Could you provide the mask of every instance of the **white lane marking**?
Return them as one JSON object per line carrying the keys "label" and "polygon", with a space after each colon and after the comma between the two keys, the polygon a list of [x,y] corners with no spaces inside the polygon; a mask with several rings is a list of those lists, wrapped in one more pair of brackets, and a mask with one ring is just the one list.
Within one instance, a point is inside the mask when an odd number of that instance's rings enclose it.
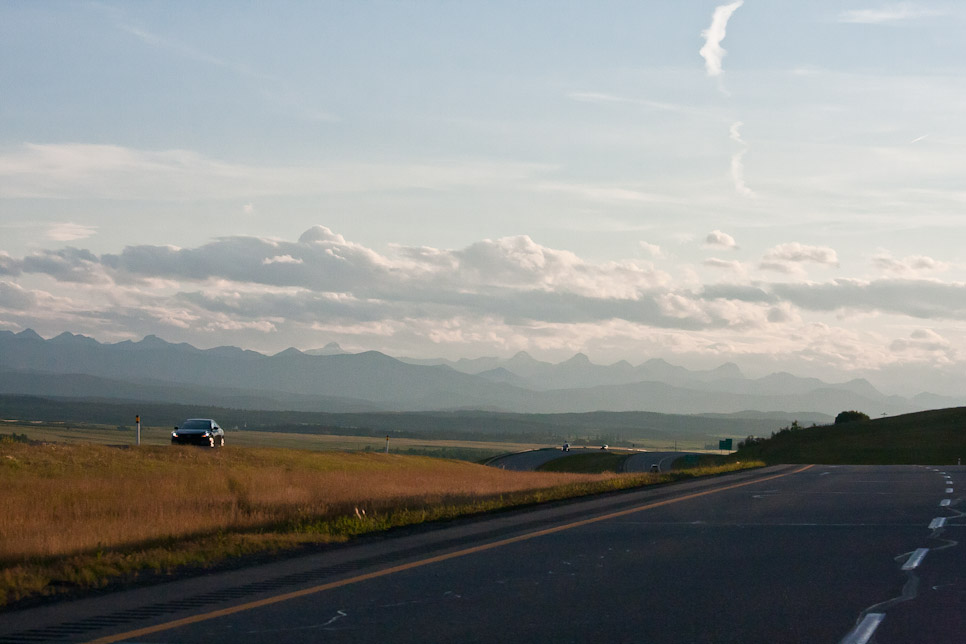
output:
{"label": "white lane marking", "polygon": [[918,567],[929,551],[929,548],[917,548],[902,567],[904,571],[912,570]]}
{"label": "white lane marking", "polygon": [[952,500],[948,499],[944,499],[938,504],[942,507],[946,507],[950,505]]}
{"label": "white lane marking", "polygon": [[946,525],[946,517],[937,517],[932,520],[929,525],[929,529],[935,529],[943,527]]}
{"label": "white lane marking", "polygon": [[950,494],[954,493],[954,488],[946,488],[946,489],[945,493]]}
{"label": "white lane marking", "polygon": [[332,624],[341,618],[347,617],[347,613],[341,610],[337,610],[337,614],[328,621],[321,625],[324,627]]}
{"label": "white lane marking", "polygon": [[840,644],[866,644],[871,638],[877,628],[885,618],[885,613],[869,613],[862,620],[846,637],[841,640]]}

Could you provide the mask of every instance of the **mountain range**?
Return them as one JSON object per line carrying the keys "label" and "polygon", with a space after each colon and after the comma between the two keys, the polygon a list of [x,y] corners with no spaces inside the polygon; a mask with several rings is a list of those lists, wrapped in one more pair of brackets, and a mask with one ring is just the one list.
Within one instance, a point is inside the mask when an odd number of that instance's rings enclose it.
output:
{"label": "mountain range", "polygon": [[101,343],[89,337],[65,333],[46,340],[30,329],[17,333],[0,330],[0,393],[64,397],[204,404],[246,409],[339,412],[477,410],[523,413],[572,413],[596,411],[645,411],[672,414],[733,413],[748,411],[833,414],[852,408],[875,416],[962,405],[964,401],[923,392],[912,397],[886,396],[862,378],[834,384],[781,372],[755,379],[745,377],[732,362],[707,371],[690,370],[655,359],[636,366],[624,361],[609,365],[593,364],[583,353],[558,364],[542,362],[522,352],[509,359],[487,358],[453,361],[394,358],[378,352],[347,353],[334,344],[307,353],[292,348],[271,356],[235,347],[202,349],[149,336],[137,342]]}

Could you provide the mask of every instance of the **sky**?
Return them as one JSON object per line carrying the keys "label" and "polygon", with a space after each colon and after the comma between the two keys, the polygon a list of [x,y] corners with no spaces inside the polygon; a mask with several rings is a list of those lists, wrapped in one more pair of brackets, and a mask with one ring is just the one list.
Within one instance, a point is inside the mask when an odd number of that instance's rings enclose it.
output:
{"label": "sky", "polygon": [[206,348],[230,344],[267,353],[339,343],[345,350],[424,358],[509,357],[520,351],[555,363],[582,351],[598,364],[659,358],[696,370],[735,361],[750,377],[783,370],[836,382],[863,376],[888,393],[961,393],[966,386],[966,82],[966,5],[957,2],[636,0],[479,2],[357,0],[352,2],[0,2],[0,329],[54,336],[67,330],[110,343],[153,335]]}

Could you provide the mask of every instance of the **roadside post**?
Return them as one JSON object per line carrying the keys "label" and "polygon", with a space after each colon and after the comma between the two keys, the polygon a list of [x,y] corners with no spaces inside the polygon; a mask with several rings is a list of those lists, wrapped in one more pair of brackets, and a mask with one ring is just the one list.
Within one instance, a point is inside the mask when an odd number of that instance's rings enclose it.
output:
{"label": "roadside post", "polygon": [[390,438],[388,434],[386,437],[386,441],[385,452],[387,455],[389,452],[389,442]]}
{"label": "roadside post", "polygon": [[140,416],[138,413],[136,416],[136,445],[140,446],[140,437],[141,431]]}

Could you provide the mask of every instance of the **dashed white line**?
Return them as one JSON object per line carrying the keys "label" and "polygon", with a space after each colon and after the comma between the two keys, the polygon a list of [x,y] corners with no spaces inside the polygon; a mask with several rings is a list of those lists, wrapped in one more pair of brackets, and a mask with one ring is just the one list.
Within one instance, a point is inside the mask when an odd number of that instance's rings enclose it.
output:
{"label": "dashed white line", "polygon": [[929,551],[929,548],[917,548],[902,567],[904,571],[912,570],[918,567]]}
{"label": "dashed white line", "polygon": [[951,503],[951,499],[944,499],[938,504],[942,507],[946,507],[950,505]]}
{"label": "dashed white line", "polygon": [[885,617],[885,613],[868,613],[862,620],[846,637],[841,640],[840,644],[866,644],[871,638],[878,627]]}
{"label": "dashed white line", "polygon": [[954,493],[954,488],[947,488],[945,491],[946,494],[950,494]]}
{"label": "dashed white line", "polygon": [[932,520],[927,528],[934,530],[945,526],[947,518],[943,517],[937,517]]}

